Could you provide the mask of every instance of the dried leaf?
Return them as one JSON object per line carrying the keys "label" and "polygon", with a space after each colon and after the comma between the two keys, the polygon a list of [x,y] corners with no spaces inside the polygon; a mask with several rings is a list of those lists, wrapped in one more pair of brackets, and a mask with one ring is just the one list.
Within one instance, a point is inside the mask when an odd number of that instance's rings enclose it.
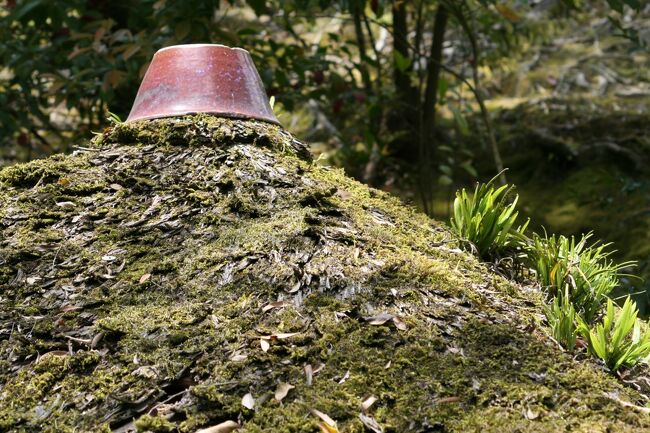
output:
{"label": "dried leaf", "polygon": [[308,386],[311,386],[312,385],[313,377],[313,370],[311,364],[308,364],[304,366],[304,368],[306,376],[306,382]]}
{"label": "dried leaf", "polygon": [[283,307],[293,305],[289,302],[285,301],[275,301],[277,302],[273,302],[266,305],[262,308],[262,312],[266,312],[273,309],[277,308],[281,308]]}
{"label": "dried leaf", "polygon": [[269,340],[262,338],[260,340],[260,345],[263,351],[263,352],[267,352],[269,350],[270,346]]}
{"label": "dried leaf", "polygon": [[296,388],[292,385],[287,383],[280,383],[277,388],[274,395],[276,400],[280,402],[281,401],[286,397],[288,393],[291,389]]}
{"label": "dried leaf", "polygon": [[300,290],[301,286],[301,282],[299,281],[287,292],[290,293],[294,293]]}
{"label": "dried leaf", "polygon": [[460,402],[461,398],[457,396],[452,396],[448,397],[445,397],[434,400],[435,405],[436,404],[444,404]]}
{"label": "dried leaf", "polygon": [[134,43],[135,44],[130,44],[123,54],[123,60],[127,60],[141,49],[141,45]]}
{"label": "dried leaf", "polygon": [[279,340],[286,339],[299,334],[299,332],[296,332],[292,333],[280,333],[269,335],[259,337],[263,340]]}
{"label": "dried leaf", "polygon": [[343,384],[350,376],[350,372],[351,371],[347,370],[343,377],[338,381],[338,384]]}
{"label": "dried leaf", "polygon": [[508,6],[505,4],[501,3],[497,3],[496,5],[495,3],[495,8],[498,12],[501,15],[508,20],[512,22],[517,22],[521,20],[521,19],[520,15]]}
{"label": "dried leaf", "polygon": [[90,347],[93,348],[93,349],[97,347],[97,346],[104,336],[104,333],[100,332],[95,335],[91,341]]}
{"label": "dried leaf", "polygon": [[371,325],[379,326],[383,325],[390,320],[394,318],[395,317],[391,314],[387,313],[382,313],[380,314],[375,316],[363,318]]}
{"label": "dried leaf", "polygon": [[525,419],[526,418],[530,420],[533,420],[538,418],[540,414],[539,412],[535,412],[529,408],[527,408],[524,412]]}
{"label": "dried leaf", "polygon": [[383,428],[379,425],[375,419],[367,415],[360,413],[359,418],[364,425],[369,429],[376,433],[383,433]]}
{"label": "dried leaf", "polygon": [[331,426],[325,423],[319,423],[319,426],[321,430],[321,433],[339,433],[337,427]]}
{"label": "dried leaf", "polygon": [[39,277],[28,277],[26,280],[27,284],[32,285],[41,280],[41,278]]}
{"label": "dried leaf", "polygon": [[291,337],[300,334],[297,332],[293,332],[295,333],[281,333],[275,334],[271,336],[272,338],[283,339],[289,338]]}
{"label": "dried leaf", "polygon": [[248,409],[253,410],[255,405],[255,400],[251,393],[247,393],[242,399],[242,406],[243,406]]}
{"label": "dried leaf", "polygon": [[362,402],[362,405],[361,405],[364,412],[368,410],[377,400],[378,399],[374,396],[371,396]]}
{"label": "dried leaf", "polygon": [[[332,431],[337,432],[338,432],[336,425],[336,422],[330,417],[326,414],[316,409],[311,409],[310,412],[311,414],[320,418],[327,426],[331,428],[333,427],[335,430]],[[333,430],[328,430],[331,431]]]}
{"label": "dried leaf", "polygon": [[393,317],[393,322],[395,325],[397,329],[404,331],[408,329],[406,324],[400,319],[397,317]]}
{"label": "dried leaf", "polygon": [[247,355],[246,354],[236,353],[231,356],[230,360],[234,362],[239,362],[243,361],[247,359]]}
{"label": "dried leaf", "polygon": [[151,278],[151,274],[150,273],[146,273],[142,275],[139,280],[139,284],[143,284],[148,281]]}
{"label": "dried leaf", "polygon": [[239,428],[240,427],[238,423],[229,420],[221,423],[217,425],[196,431],[196,433],[229,433]]}

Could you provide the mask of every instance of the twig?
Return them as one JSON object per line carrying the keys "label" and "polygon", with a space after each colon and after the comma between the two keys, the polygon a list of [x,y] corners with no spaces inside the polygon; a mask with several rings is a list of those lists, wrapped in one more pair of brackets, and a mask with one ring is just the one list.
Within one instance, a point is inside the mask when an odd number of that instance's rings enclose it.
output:
{"label": "twig", "polygon": [[617,396],[612,393],[603,392],[604,396],[620,404],[621,406],[632,409],[638,412],[645,414],[650,414],[650,408],[636,405],[621,399]]}

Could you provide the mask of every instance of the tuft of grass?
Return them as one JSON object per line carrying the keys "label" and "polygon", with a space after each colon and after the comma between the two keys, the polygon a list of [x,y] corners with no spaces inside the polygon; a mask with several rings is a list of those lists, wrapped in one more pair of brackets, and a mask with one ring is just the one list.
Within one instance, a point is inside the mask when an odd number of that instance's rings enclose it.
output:
{"label": "tuft of grass", "polygon": [[[493,187],[498,175],[486,184],[477,184],[473,194],[469,194],[465,189],[457,191],[451,221],[452,230],[461,238],[471,243],[483,259],[494,259],[504,253],[513,255],[516,261],[534,271],[537,280],[546,292],[548,303],[545,309],[545,314],[553,336],[566,350],[575,350],[578,335],[585,337],[589,353],[602,359],[613,372],[624,366],[630,367],[640,362],[650,360],[650,330],[641,335],[636,304],[629,296],[619,314],[609,295],[619,284],[622,269],[634,264],[634,262],[615,263],[610,257],[613,252],[606,249],[611,245],[597,242],[589,244],[592,233],[583,234],[578,241],[573,237],[534,234],[531,240],[524,234],[530,220],[515,228],[518,215],[516,208],[518,195],[511,201],[507,200],[514,187],[506,185],[497,188]],[[600,324],[592,325],[601,316],[605,303],[607,309]]]}
{"label": "tuft of grass", "polygon": [[526,253],[532,267],[536,272],[538,281],[548,292],[549,296],[553,298],[565,293],[576,310],[587,323],[591,323],[601,310],[608,297],[614,288],[618,286],[621,269],[633,264],[633,262],[615,263],[609,258],[612,252],[605,249],[611,244],[600,244],[596,243],[591,245],[587,243],[592,234],[588,233],[576,241],[575,237],[568,238],[564,236],[546,235],[542,236],[534,235]]}
{"label": "tuft of grass", "polygon": [[499,174],[485,184],[477,184],[473,194],[468,193],[465,189],[457,192],[453,208],[453,214],[450,221],[452,229],[459,237],[468,241],[474,246],[482,258],[488,258],[506,250],[515,248],[522,245],[527,238],[524,233],[529,221],[515,228],[518,215],[516,209],[518,194],[511,203],[508,198],[514,187],[505,185],[495,189],[494,184]]}
{"label": "tuft of grass", "polygon": [[606,312],[602,321],[591,330],[583,321],[579,326],[579,331],[586,340],[589,352],[603,360],[612,371],[616,371],[623,366],[631,367],[650,356],[650,332],[641,333],[639,322],[637,318],[638,312],[635,302],[628,297],[617,317],[616,309],[612,300],[608,298]]}
{"label": "tuft of grass", "polygon": [[561,344],[566,349],[570,351],[574,349],[576,345],[578,323],[581,321],[576,312],[574,305],[570,301],[568,296],[563,295],[554,298],[551,304],[545,307],[545,314],[555,340]]}

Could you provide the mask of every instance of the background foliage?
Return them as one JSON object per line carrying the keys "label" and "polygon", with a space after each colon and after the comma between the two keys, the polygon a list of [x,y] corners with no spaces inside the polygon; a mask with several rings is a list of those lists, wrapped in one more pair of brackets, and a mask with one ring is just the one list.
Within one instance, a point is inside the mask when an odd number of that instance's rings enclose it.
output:
{"label": "background foliage", "polygon": [[[270,95],[275,96],[291,129],[294,118],[309,120],[311,128],[300,128],[308,140],[327,141],[336,152],[335,161],[346,166],[352,174],[374,184],[385,184],[394,173],[394,164],[420,165],[414,184],[425,211],[432,211],[431,189],[436,183],[449,184],[458,170],[475,177],[472,149],[463,148],[455,137],[469,134],[468,114],[483,112],[484,140],[490,145],[497,170],[502,168],[485,103],[486,93],[481,83],[482,69],[523,52],[528,44],[545,36],[553,24],[547,19],[573,13],[583,5],[577,1],[499,2],[491,0],[434,1],[368,0],[183,1],[149,0],[114,2],[103,0],[28,0],[4,2],[0,20],[0,57],[3,67],[0,77],[0,131],[3,160],[23,160],[67,149],[104,125],[108,109],[122,117],[126,117],[138,85],[155,50],[171,44],[209,42],[243,46],[252,52]],[[641,7],[636,0],[610,0],[611,7],[620,15],[629,7]],[[611,22],[638,41],[639,34],[614,15]],[[442,108],[451,123],[440,129],[437,114]]]}

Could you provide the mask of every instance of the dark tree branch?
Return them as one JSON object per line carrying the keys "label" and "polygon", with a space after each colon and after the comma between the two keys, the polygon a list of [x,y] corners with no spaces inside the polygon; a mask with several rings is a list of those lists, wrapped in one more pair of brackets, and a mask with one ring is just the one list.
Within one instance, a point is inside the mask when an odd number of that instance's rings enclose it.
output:
{"label": "dark tree branch", "polygon": [[436,13],[435,17],[432,42],[427,64],[427,75],[422,114],[423,120],[423,124],[426,125],[425,132],[425,137],[429,140],[433,140],[435,129],[435,120],[436,106],[438,99],[438,83],[442,66],[442,52],[444,41],[444,37],[449,16],[447,8],[444,4],[440,4]]}
{"label": "dark tree branch", "polygon": [[369,42],[375,56],[376,65],[377,73],[377,80],[380,84],[382,77],[381,58],[381,54],[377,48],[375,40],[370,26],[370,22],[365,12],[362,16],[366,30],[368,34]]}
{"label": "dark tree branch", "polygon": [[[409,47],[409,43],[407,39],[408,30],[406,2],[398,0],[393,0],[392,5],[393,27],[393,50],[406,59],[410,59]],[[396,89],[405,97],[407,103],[413,103],[413,90],[408,70],[402,71],[395,63],[394,72],[394,80]]]}
{"label": "dark tree branch", "polygon": [[438,96],[438,84],[442,63],[442,51],[448,18],[448,11],[444,4],[440,4],[435,15],[434,22],[432,43],[427,61],[427,70],[425,90],[420,111],[418,137],[420,190],[424,209],[426,213],[431,214],[432,195],[434,180],[434,160],[436,147],[435,142],[435,119]]}
{"label": "dark tree branch", "polygon": [[360,56],[360,63],[359,67],[366,93],[372,93],[372,82],[371,82],[367,66],[366,42],[363,30],[361,17],[362,13],[361,9],[358,5],[354,7],[353,14],[354,26],[356,39]]}
{"label": "dark tree branch", "polygon": [[472,57],[470,61],[473,79],[473,91],[476,100],[479,105],[482,119],[486,128],[497,172],[501,173],[499,177],[500,182],[505,185],[507,181],[505,174],[502,160],[496,139],[492,122],[484,101],[484,98],[480,89],[478,68],[480,52],[478,46],[476,35],[472,27],[467,20],[464,10],[470,10],[465,0],[463,0],[452,10],[455,17],[468,38],[472,52]]}

